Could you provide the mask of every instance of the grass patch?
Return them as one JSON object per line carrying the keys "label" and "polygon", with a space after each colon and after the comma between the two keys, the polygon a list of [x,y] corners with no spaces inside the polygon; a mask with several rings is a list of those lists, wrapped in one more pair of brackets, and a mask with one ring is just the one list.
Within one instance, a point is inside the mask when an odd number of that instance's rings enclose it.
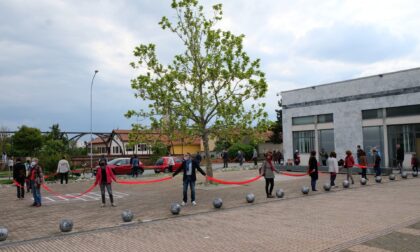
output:
{"label": "grass patch", "polygon": [[0,184],[6,184],[4,185],[10,184],[14,183],[12,182],[14,181],[10,180],[6,179],[8,180],[0,180]]}

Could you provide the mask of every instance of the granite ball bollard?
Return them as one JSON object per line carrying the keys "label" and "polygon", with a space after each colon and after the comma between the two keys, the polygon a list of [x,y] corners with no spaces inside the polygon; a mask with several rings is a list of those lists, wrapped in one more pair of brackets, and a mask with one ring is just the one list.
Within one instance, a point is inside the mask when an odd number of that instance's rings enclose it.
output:
{"label": "granite ball bollard", "polygon": [[68,219],[64,219],[60,221],[59,226],[61,232],[68,232],[72,231],[73,225],[73,221]]}
{"label": "granite ball bollard", "polygon": [[309,192],[309,187],[305,186],[303,186],[301,190],[303,194],[307,195]]}
{"label": "granite ball bollard", "polygon": [[214,208],[218,209],[222,207],[223,203],[222,199],[221,198],[217,198],[213,200],[213,204]]}
{"label": "granite ball bollard", "polygon": [[180,213],[181,209],[181,208],[180,204],[176,203],[172,203],[174,204],[171,204],[170,210],[173,215],[178,215]]}
{"label": "granite ball bollard", "polygon": [[414,177],[418,177],[418,172],[413,172],[412,175]]}
{"label": "granite ball bollard", "polygon": [[134,216],[131,210],[124,210],[121,215],[123,221],[126,222],[130,222],[132,221]]}
{"label": "granite ball bollard", "polygon": [[403,179],[407,179],[408,175],[407,172],[402,172],[401,176]]}
{"label": "granite ball bollard", "polygon": [[344,180],[342,184],[344,188],[349,188],[350,184],[348,180]]}
{"label": "granite ball bollard", "polygon": [[284,190],[282,189],[277,189],[276,192],[276,197],[279,198],[283,198],[285,194]]}
{"label": "granite ball bollard", "polygon": [[377,183],[381,183],[382,179],[382,177],[381,176],[377,176],[376,175],[375,180]]}
{"label": "granite ball bollard", "polygon": [[324,190],[326,191],[330,191],[331,189],[331,184],[329,183],[325,183],[323,186]]}
{"label": "granite ball bollard", "polygon": [[390,174],[389,176],[389,180],[394,181],[396,178],[397,177],[393,174]]}
{"label": "granite ball bollard", "polygon": [[0,241],[5,241],[7,239],[8,235],[8,229],[4,227],[0,227]]}
{"label": "granite ball bollard", "polygon": [[361,186],[362,185],[366,185],[367,184],[367,180],[365,178],[361,178],[360,181]]}
{"label": "granite ball bollard", "polygon": [[253,203],[255,200],[255,195],[252,193],[250,193],[246,195],[246,201],[249,203]]}

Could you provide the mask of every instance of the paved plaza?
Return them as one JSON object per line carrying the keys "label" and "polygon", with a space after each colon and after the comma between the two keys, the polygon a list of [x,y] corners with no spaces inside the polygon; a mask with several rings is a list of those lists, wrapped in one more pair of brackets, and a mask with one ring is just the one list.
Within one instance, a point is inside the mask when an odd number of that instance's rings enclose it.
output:
{"label": "paved plaza", "polygon": [[[182,176],[161,183],[145,185],[128,185],[112,184],[117,196],[115,208],[109,207],[101,208],[98,198],[98,189],[80,199],[64,200],[43,190],[44,204],[41,208],[30,207],[31,201],[29,196],[23,201],[16,200],[14,187],[0,188],[1,225],[9,229],[9,238],[0,244],[0,251],[348,251],[420,251],[420,195],[417,191],[420,187],[420,179],[401,180],[398,176],[396,182],[389,182],[387,177],[378,185],[371,176],[367,186],[362,187],[358,182],[349,189],[343,189],[341,183],[345,176],[337,177],[339,188],[335,188],[330,192],[323,192],[322,186],[330,177],[326,175],[320,175],[318,186],[319,191],[305,196],[300,191],[301,186],[310,184],[310,177],[289,177],[277,175],[274,189],[282,188],[285,192],[285,199],[269,199],[265,197],[263,179],[245,186],[227,185],[203,186],[204,178],[200,176],[197,185],[197,206],[188,205],[183,207],[179,216],[173,216],[169,211],[170,204],[181,200]],[[93,181],[71,183],[67,185],[49,184],[50,188],[58,192],[75,195],[87,189]],[[256,176],[256,170],[240,170],[242,171],[215,172],[215,177],[227,180],[245,180]],[[73,231],[68,234],[61,234],[58,227],[59,219],[69,218],[74,221]],[[121,212],[125,209],[131,209],[135,216],[134,222],[127,224],[122,223]],[[220,196],[223,200],[223,209],[215,210],[212,206],[212,199]],[[245,196],[250,191],[257,196],[254,204],[245,203]]]}

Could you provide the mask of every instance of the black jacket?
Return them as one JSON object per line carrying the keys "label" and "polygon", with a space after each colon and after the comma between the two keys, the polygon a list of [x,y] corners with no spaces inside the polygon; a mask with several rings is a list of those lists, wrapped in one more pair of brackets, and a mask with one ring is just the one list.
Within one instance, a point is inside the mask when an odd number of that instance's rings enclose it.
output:
{"label": "black jacket", "polygon": [[397,148],[397,160],[399,161],[403,161],[404,159],[404,151],[402,147],[401,146],[398,150]]}
{"label": "black jacket", "polygon": [[309,172],[308,170],[309,175],[313,178],[318,179],[318,166],[317,161],[315,157],[310,157],[309,162]]}
{"label": "black jacket", "polygon": [[17,162],[13,167],[13,179],[21,179],[26,177],[26,169],[24,164],[20,162]]}
{"label": "black jacket", "polygon": [[[206,173],[201,169],[199,165],[195,160],[191,160],[192,164],[192,172],[191,177],[192,175],[192,181],[196,181],[196,170],[197,170],[204,176],[206,176]],[[184,160],[181,167],[178,169],[173,173],[173,177],[175,177],[182,169],[183,171],[183,181],[185,181],[187,176],[186,174],[187,170],[187,162]]]}

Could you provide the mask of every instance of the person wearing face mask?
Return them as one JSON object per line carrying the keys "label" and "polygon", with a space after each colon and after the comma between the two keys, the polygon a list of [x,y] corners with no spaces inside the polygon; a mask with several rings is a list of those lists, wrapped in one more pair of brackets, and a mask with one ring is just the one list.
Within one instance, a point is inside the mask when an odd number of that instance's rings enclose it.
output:
{"label": "person wearing face mask", "polygon": [[105,207],[105,188],[107,189],[111,204],[112,207],[115,207],[112,191],[112,187],[111,184],[113,179],[116,183],[116,178],[114,174],[109,166],[107,166],[107,163],[105,159],[101,159],[99,163],[100,169],[99,167],[96,173],[96,178],[95,185],[99,184],[101,192],[102,203],[102,207]]}
{"label": "person wearing face mask", "polygon": [[39,207],[41,206],[41,193],[40,189],[41,185],[44,181],[44,178],[42,170],[38,163],[38,159],[33,157],[31,165],[30,177],[31,185],[31,189],[33,194],[34,202],[32,206]]}
{"label": "person wearing face mask", "polygon": [[188,186],[190,187],[191,193],[191,202],[194,207],[196,205],[195,196],[196,169],[197,170],[204,176],[206,176],[206,174],[200,167],[196,160],[192,160],[191,157],[190,153],[188,153],[184,155],[184,160],[182,164],[182,166],[175,171],[172,176],[175,177],[182,169],[183,171],[183,201],[180,205],[185,206],[187,203],[187,196]]}
{"label": "person wearing face mask", "polygon": [[264,177],[266,182],[265,187],[267,198],[273,198],[272,192],[274,187],[274,176],[275,178],[274,172],[279,173],[277,170],[276,171],[272,162],[273,155],[274,154],[270,151],[265,154],[265,160],[262,165],[260,169],[260,175]]}

